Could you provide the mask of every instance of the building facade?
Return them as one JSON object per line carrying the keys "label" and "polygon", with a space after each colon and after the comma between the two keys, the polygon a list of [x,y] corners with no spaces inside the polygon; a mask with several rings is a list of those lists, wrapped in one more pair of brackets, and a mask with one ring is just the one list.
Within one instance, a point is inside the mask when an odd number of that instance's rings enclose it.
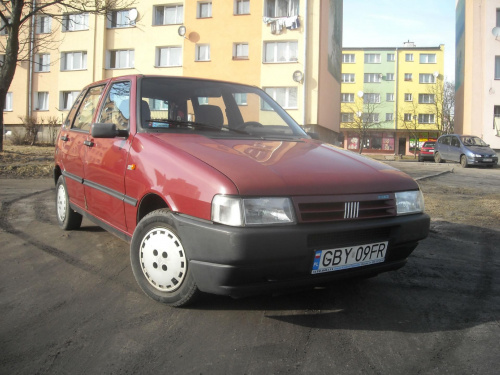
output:
{"label": "building facade", "polygon": [[[283,106],[299,124],[320,134],[326,140],[335,141],[339,132],[340,120],[340,82],[342,27],[342,0],[250,0],[176,1],[140,0],[134,8],[110,12],[106,15],[64,13],[60,22],[44,14],[33,18],[34,41],[45,40],[31,55],[31,62],[22,62],[18,67],[8,95],[4,117],[6,128],[20,123],[20,117],[29,116],[41,121],[51,118],[63,119],[83,86],[98,80],[127,74],[152,74],[220,79],[254,85],[262,88]],[[55,7],[45,13],[60,11]]]}
{"label": "building facade", "polygon": [[455,86],[456,90],[455,101],[455,131],[460,134],[467,134],[479,136],[494,149],[500,150],[500,0],[458,0],[456,10],[456,69]]}
{"label": "building facade", "polygon": [[443,92],[444,54],[444,46],[419,48],[409,42],[400,48],[343,48],[341,96],[341,130],[344,136],[344,148],[358,152],[363,141],[363,152],[387,154],[408,154],[411,148],[421,146],[426,140],[437,138],[442,126],[442,106],[440,102]]}

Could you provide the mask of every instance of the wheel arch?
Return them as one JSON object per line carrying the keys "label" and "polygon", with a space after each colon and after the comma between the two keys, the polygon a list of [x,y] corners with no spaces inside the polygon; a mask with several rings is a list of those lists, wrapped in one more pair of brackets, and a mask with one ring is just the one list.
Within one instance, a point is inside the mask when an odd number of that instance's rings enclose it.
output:
{"label": "wheel arch", "polygon": [[142,198],[140,202],[138,207],[137,214],[136,223],[139,223],[142,219],[144,217],[150,213],[156,210],[165,208],[170,209],[169,205],[165,201],[162,197],[158,195],[153,193],[149,193]]}

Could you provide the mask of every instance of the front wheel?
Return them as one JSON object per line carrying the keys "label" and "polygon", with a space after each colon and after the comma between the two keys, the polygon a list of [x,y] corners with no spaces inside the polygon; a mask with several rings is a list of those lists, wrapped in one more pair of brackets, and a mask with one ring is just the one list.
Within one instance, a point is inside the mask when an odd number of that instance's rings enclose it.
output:
{"label": "front wheel", "polygon": [[460,159],[460,163],[463,168],[467,168],[468,166],[468,164],[467,159],[465,155],[462,155]]}
{"label": "front wheel", "polygon": [[136,280],[141,288],[150,298],[171,306],[184,306],[193,301],[199,293],[190,269],[188,260],[180,238],[175,229],[171,212],[166,209],[161,209],[152,212],[144,217],[139,223],[134,232],[131,243],[130,250],[131,265]]}
{"label": "front wheel", "polygon": [[57,182],[56,189],[56,212],[58,223],[61,228],[65,230],[71,230],[78,229],[81,225],[82,219],[83,219],[82,215],[74,211],[70,206],[69,202],[69,198],[67,190],[63,176],[60,176]]}

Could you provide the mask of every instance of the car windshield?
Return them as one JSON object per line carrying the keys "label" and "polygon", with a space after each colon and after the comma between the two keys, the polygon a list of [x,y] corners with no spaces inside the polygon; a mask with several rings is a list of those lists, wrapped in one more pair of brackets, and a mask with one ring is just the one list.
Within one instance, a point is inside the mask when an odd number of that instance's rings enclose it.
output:
{"label": "car windshield", "polygon": [[467,146],[488,146],[481,138],[473,136],[462,136],[461,139],[463,144]]}
{"label": "car windshield", "polygon": [[146,77],[141,80],[139,100],[140,116],[140,123],[145,132],[160,132],[201,133],[210,137],[248,137],[281,139],[300,138],[309,137],[302,129],[272,98],[263,91],[255,87],[215,81],[168,77]]}

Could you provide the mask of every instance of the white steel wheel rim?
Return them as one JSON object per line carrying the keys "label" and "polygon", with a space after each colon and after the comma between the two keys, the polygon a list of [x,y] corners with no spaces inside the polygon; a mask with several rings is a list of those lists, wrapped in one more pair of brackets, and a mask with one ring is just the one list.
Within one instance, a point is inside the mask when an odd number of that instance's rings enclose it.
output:
{"label": "white steel wheel rim", "polygon": [[155,288],[163,292],[173,292],[179,288],[185,278],[187,270],[187,264],[184,250],[178,237],[172,232],[165,228],[158,227],[150,230],[144,237],[141,243],[139,251],[141,268],[144,275],[150,284]]}
{"label": "white steel wheel rim", "polygon": [[57,213],[58,217],[61,222],[65,222],[64,221],[66,217],[66,212],[67,202],[65,189],[63,185],[60,185],[58,189],[57,196]]}

